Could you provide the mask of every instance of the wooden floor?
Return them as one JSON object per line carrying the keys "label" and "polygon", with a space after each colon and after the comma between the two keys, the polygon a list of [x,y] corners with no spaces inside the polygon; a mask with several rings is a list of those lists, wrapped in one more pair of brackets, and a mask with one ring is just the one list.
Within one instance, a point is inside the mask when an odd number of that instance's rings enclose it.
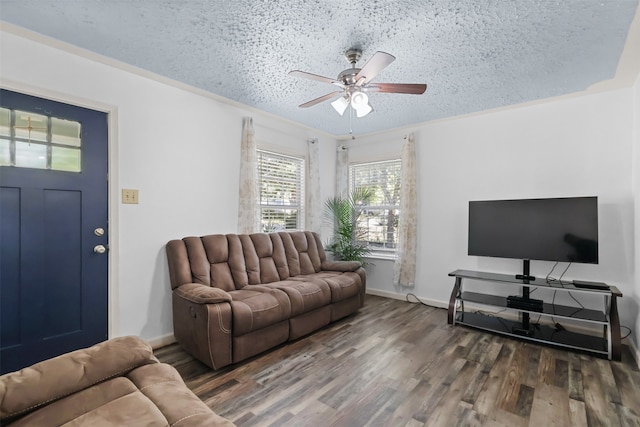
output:
{"label": "wooden floor", "polygon": [[192,390],[217,413],[242,426],[475,426],[640,426],[640,373],[628,349],[624,345],[622,362],[611,362],[595,357],[528,343],[462,327],[446,325],[446,310],[368,295],[366,305],[359,312],[309,336],[232,367],[214,371],[187,355],[175,344],[156,350],[159,359],[176,367]]}

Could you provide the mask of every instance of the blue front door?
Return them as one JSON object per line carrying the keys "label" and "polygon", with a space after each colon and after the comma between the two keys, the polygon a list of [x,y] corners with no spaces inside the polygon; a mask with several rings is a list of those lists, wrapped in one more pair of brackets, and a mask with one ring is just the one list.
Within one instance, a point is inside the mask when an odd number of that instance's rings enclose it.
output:
{"label": "blue front door", "polygon": [[108,331],[108,256],[106,252],[108,239],[108,159],[107,114],[5,90],[0,91],[0,371],[4,373],[20,369],[41,360],[106,340]]}

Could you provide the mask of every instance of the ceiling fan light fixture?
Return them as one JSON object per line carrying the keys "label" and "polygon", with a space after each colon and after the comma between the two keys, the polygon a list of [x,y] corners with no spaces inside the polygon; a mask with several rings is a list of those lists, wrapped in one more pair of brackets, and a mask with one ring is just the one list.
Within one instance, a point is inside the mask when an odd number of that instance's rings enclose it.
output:
{"label": "ceiling fan light fixture", "polygon": [[368,104],[368,96],[364,93],[360,91],[356,91],[358,92],[353,93],[351,97],[351,104],[353,108],[357,110],[363,106],[369,105]]}
{"label": "ceiling fan light fixture", "polygon": [[359,118],[363,117],[370,113],[372,109],[368,102],[368,96],[363,92],[359,91],[352,94],[351,99],[351,105],[356,111],[356,116]]}
{"label": "ceiling fan light fixture", "polygon": [[344,113],[349,104],[349,101],[347,97],[343,96],[342,96],[335,100],[335,101],[331,102],[332,107],[342,116]]}
{"label": "ceiling fan light fixture", "polygon": [[370,113],[373,109],[369,104],[365,104],[356,108],[356,116],[359,118],[363,117]]}

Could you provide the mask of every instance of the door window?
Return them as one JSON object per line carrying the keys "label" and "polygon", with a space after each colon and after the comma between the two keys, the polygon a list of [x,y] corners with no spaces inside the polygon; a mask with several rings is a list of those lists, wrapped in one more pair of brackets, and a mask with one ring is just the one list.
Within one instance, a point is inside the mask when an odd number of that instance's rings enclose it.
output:
{"label": "door window", "polygon": [[81,172],[81,124],[78,122],[25,111],[16,110],[5,108],[0,108],[0,166],[8,166],[43,169],[72,172]]}

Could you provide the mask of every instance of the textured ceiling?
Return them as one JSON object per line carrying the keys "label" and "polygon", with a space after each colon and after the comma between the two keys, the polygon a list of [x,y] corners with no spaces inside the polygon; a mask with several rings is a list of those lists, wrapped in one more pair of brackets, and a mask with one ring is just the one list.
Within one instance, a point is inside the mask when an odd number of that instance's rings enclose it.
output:
{"label": "textured ceiling", "polygon": [[[594,83],[613,78],[639,0],[433,0],[376,0],[348,2],[329,0],[0,0],[0,19],[257,108],[338,135],[371,132],[584,90]],[[288,71],[298,69],[334,78],[349,65],[342,54],[350,47],[362,48],[363,54],[359,67],[377,50],[393,54],[397,59],[372,82],[427,83],[429,87],[424,95],[370,94],[370,101],[376,111],[363,118],[350,120],[347,113],[341,118],[327,102],[303,110],[296,106],[336,89],[329,84],[288,76]]]}

